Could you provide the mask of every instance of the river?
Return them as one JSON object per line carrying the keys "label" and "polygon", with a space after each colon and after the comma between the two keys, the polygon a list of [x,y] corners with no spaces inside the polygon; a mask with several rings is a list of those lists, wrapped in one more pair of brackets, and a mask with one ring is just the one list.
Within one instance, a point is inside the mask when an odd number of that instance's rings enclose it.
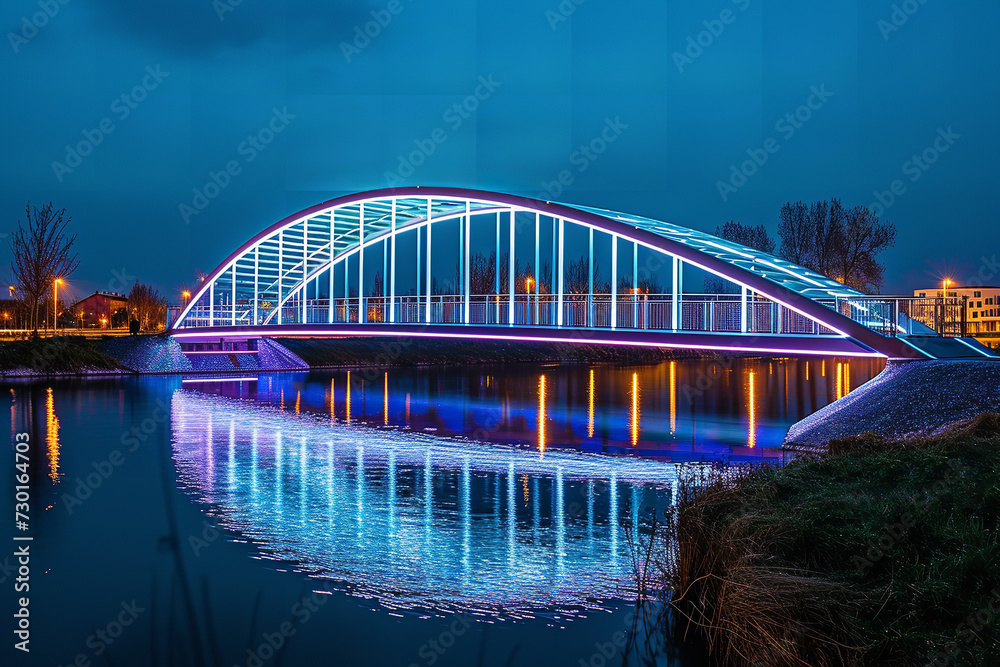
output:
{"label": "river", "polygon": [[[632,632],[633,542],[643,541],[674,500],[677,477],[698,468],[750,461],[781,463],[780,442],[789,425],[864,383],[882,369],[882,362],[844,359],[678,360],[649,366],[553,365],[319,371],[237,377],[154,376],[51,380],[5,379],[13,472],[17,432],[30,434],[29,526],[22,534],[30,545],[30,661],[40,665],[444,665],[602,665],[631,638],[630,665],[652,652],[662,664],[699,664],[667,640]],[[9,620],[16,609],[12,555],[0,558],[0,578]],[[5,474],[3,503],[14,513],[15,479]]]}

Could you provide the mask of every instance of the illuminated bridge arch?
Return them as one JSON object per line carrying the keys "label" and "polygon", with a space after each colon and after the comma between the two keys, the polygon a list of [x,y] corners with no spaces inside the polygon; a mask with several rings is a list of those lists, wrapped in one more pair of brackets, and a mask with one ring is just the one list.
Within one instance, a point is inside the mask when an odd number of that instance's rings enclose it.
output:
{"label": "illuminated bridge arch", "polygon": [[[319,204],[280,221],[248,240],[213,270],[172,323],[170,335],[192,341],[287,335],[334,336],[352,335],[448,337],[598,343],[773,353],[846,355],[916,358],[924,356],[897,335],[897,314],[885,312],[886,305],[816,273],[769,254],[673,224],[628,214],[469,189],[410,187],[352,194]],[[684,292],[685,276],[694,272],[727,287],[722,295]]]}

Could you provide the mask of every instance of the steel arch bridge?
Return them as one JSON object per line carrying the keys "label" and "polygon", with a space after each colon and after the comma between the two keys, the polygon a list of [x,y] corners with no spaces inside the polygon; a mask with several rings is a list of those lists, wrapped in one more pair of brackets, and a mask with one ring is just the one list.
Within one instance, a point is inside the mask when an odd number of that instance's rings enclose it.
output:
{"label": "steel arch bridge", "polygon": [[[634,215],[477,190],[433,186],[375,190],[341,197],[291,215],[249,239],[214,269],[173,321],[168,333],[181,341],[184,351],[227,352],[253,349],[240,343],[267,336],[402,336],[567,342],[755,352],[769,354],[928,358],[904,336],[919,324],[900,313],[894,302],[872,298],[786,260],[694,230]],[[698,272],[730,287],[723,295],[684,292],[684,275]],[[660,289],[657,276],[666,274],[669,285]],[[610,278],[601,274],[610,265]]]}

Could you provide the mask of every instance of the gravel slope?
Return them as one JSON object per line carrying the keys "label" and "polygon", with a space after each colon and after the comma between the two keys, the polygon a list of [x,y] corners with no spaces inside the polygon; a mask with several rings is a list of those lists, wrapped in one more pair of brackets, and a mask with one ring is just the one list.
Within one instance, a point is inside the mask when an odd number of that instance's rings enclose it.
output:
{"label": "gravel slope", "polygon": [[871,432],[890,438],[916,434],[928,434],[949,423],[970,418],[985,412],[1000,412],[1000,361],[982,360],[931,360],[927,361],[889,362],[883,372],[842,399],[826,406],[791,427],[785,439],[785,447],[823,448],[831,439]]}

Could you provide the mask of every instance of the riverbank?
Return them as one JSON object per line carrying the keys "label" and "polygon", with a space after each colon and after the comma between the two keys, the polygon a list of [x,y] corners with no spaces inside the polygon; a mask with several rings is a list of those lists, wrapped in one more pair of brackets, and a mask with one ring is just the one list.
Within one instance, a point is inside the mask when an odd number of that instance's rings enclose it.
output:
{"label": "riverbank", "polygon": [[101,350],[101,340],[76,336],[57,336],[44,338],[8,341],[0,342],[0,375],[8,376],[61,375],[101,375],[127,373],[131,371],[114,358]]}
{"label": "riverbank", "polygon": [[681,631],[710,647],[715,664],[905,665],[995,664],[1000,651],[1000,483],[1000,415],[990,414],[950,425],[935,436],[894,440],[868,434],[833,440],[824,454],[794,461],[783,468],[762,467],[682,483],[675,512],[678,542],[676,560],[660,563],[663,582],[673,593]]}

